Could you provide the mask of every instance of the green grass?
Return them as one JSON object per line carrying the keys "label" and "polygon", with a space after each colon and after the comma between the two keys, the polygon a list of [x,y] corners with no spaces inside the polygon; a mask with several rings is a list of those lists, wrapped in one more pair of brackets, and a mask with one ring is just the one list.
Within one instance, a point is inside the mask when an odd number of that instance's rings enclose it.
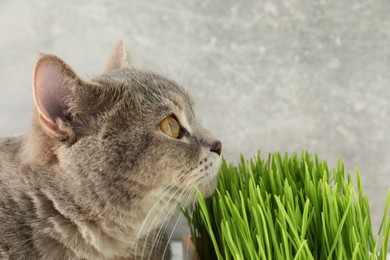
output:
{"label": "green grass", "polygon": [[189,222],[193,242],[201,259],[240,259],[244,260],[251,259],[317,259],[378,259],[385,260],[389,243],[390,229],[389,207],[390,203],[390,190],[388,191],[384,216],[378,235],[373,236],[368,200],[362,189],[362,183],[357,170],[355,187],[351,175],[344,172],[344,165],[339,161],[336,168],[330,172],[326,162],[313,157],[307,152],[299,156],[295,154],[290,157],[286,154],[283,158],[279,153],[269,155],[267,160],[262,160],[259,152],[258,157],[246,162],[243,157],[239,166],[229,165],[224,160],[220,172],[218,186],[214,196],[205,199],[198,190],[198,203],[184,212]]}

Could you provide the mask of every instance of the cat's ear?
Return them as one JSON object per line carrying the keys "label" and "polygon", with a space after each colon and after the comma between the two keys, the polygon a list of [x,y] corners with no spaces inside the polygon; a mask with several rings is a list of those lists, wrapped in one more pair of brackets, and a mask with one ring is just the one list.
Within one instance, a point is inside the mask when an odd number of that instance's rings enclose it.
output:
{"label": "cat's ear", "polygon": [[125,44],[123,40],[121,40],[117,45],[114,50],[109,59],[106,65],[103,70],[103,73],[107,73],[113,71],[122,69],[127,68],[129,68],[128,57]]}
{"label": "cat's ear", "polygon": [[65,117],[67,116],[69,99],[72,93],[72,88],[82,82],[80,79],[66,63],[59,58],[53,55],[43,55],[38,61],[35,67],[33,79],[33,90],[35,105],[38,112],[38,119],[42,126],[44,131],[49,135],[58,139],[65,139],[71,135],[71,129],[65,123]]}

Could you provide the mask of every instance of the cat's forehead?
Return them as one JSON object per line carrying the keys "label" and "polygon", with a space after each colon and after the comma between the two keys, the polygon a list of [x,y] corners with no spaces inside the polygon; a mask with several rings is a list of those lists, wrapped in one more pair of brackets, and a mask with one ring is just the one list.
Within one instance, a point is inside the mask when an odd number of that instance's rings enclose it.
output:
{"label": "cat's forehead", "polygon": [[141,72],[132,74],[131,81],[148,96],[151,95],[156,95],[170,100],[177,106],[181,109],[185,109],[182,107],[187,105],[192,106],[194,101],[187,91],[175,82],[157,74],[152,73],[148,72]]}
{"label": "cat's forehead", "polygon": [[92,80],[100,84],[104,87],[111,89],[118,95],[124,96],[139,97],[136,99],[140,104],[138,105],[152,106],[165,105],[166,107],[170,107],[178,112],[184,112],[187,116],[192,117],[193,112],[192,108],[194,101],[187,91],[175,82],[157,74],[151,72],[141,71],[133,69],[124,69],[126,70],[115,71],[108,74],[104,74]]}

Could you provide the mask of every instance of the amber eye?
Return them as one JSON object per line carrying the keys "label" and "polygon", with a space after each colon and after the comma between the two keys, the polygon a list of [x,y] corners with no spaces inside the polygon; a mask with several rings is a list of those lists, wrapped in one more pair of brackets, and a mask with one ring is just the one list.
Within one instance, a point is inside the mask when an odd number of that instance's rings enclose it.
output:
{"label": "amber eye", "polygon": [[174,117],[170,116],[168,116],[161,122],[160,127],[162,131],[163,132],[169,136],[176,139],[179,138],[180,132],[180,126],[176,119]]}

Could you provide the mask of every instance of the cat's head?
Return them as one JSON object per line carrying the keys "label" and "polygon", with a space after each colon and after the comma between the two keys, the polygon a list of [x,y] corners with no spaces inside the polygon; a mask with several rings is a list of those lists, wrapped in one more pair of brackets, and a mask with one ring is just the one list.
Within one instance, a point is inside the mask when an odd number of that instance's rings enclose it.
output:
{"label": "cat's head", "polygon": [[[199,124],[194,114],[192,99],[186,91],[175,82],[153,73],[137,70],[127,64],[125,46],[121,42],[115,50],[102,74],[89,80],[81,79],[69,66],[56,56],[44,54],[37,62],[34,73],[34,95],[36,111],[35,122],[35,144],[43,151],[42,163],[61,171],[61,179],[72,184],[70,192],[74,192],[81,205],[93,205],[97,211],[113,210],[117,207],[123,209],[140,202],[149,208],[159,200],[166,205],[187,205],[195,200],[195,185],[208,196],[215,188],[216,177],[221,161],[221,142]],[[38,141],[45,144],[39,146]]]}

